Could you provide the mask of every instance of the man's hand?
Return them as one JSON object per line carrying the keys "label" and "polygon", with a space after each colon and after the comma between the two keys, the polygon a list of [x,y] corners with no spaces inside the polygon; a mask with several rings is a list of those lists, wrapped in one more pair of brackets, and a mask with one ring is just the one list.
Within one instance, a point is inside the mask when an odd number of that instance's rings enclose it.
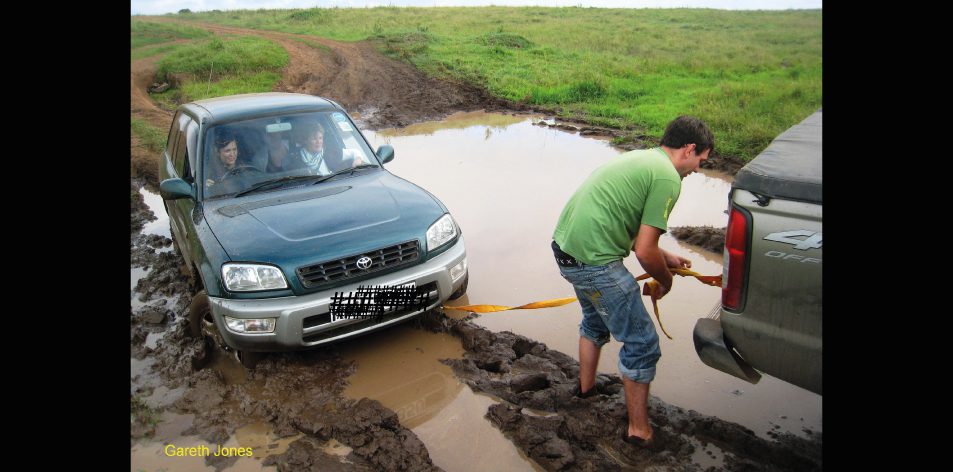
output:
{"label": "man's hand", "polygon": [[662,253],[667,266],[670,268],[678,268],[687,269],[691,268],[691,262],[689,259],[673,254],[672,254],[660,249]]}
{"label": "man's hand", "polygon": [[[660,286],[660,298],[671,289],[673,279],[672,275],[667,266],[669,263],[665,253],[658,246],[658,241],[663,231],[650,225],[641,224],[639,230],[634,246],[636,256],[644,270],[658,282]],[[676,264],[681,263],[677,260],[674,260]]]}

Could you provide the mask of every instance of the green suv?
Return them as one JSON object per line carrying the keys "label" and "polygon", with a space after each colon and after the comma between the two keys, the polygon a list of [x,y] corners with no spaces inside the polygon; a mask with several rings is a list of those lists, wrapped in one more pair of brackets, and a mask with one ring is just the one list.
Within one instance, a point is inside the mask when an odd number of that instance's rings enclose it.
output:
{"label": "green suv", "polygon": [[395,157],[393,147],[384,144],[375,152],[343,108],[333,101],[303,94],[268,93],[238,95],[198,101],[180,106],[174,116],[160,167],[160,192],[168,212],[174,242],[198,290],[189,309],[190,331],[235,354],[247,366],[255,364],[256,353],[305,349],[344,339],[407,320],[464,294],[469,280],[463,234],[445,206],[433,195],[382,167]]}

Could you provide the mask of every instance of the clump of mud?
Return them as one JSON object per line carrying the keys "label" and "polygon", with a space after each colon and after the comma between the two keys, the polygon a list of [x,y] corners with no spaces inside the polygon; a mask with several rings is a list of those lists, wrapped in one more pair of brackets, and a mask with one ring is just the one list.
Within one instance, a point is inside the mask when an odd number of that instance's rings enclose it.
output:
{"label": "clump of mud", "polygon": [[701,470],[692,459],[696,443],[707,447],[710,442],[725,452],[725,469],[733,471],[765,470],[772,471],[821,470],[821,434],[814,434],[811,442],[791,435],[778,436],[774,442],[759,438],[750,430],[735,424],[670,405],[653,396],[649,400],[649,415],[655,431],[657,445],[652,451],[627,445],[622,439],[626,426],[626,413],[621,380],[618,376],[598,374],[596,384],[596,395],[582,400],[571,393],[579,374],[578,362],[565,354],[550,350],[543,344],[507,331],[494,333],[465,320],[453,320],[438,312],[421,316],[420,325],[433,331],[449,333],[461,339],[466,352],[463,359],[443,360],[472,390],[501,398],[507,402],[491,406],[485,416],[531,458],[546,470],[594,470],[639,469]]}
{"label": "clump of mud", "polygon": [[724,172],[733,176],[747,163],[736,157],[718,154],[711,154],[708,158],[700,163],[701,168]]}
{"label": "clump of mud", "polygon": [[711,226],[683,226],[670,228],[670,234],[678,240],[690,244],[702,247],[702,248],[720,255],[724,249],[726,228],[715,228]]}

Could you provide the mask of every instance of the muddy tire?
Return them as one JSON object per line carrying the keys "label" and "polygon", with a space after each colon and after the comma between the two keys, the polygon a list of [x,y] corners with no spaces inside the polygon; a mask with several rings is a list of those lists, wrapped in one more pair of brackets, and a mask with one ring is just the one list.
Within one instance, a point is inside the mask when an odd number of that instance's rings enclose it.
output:
{"label": "muddy tire", "polygon": [[189,310],[189,333],[194,338],[203,338],[202,327],[204,323],[210,323],[214,328],[214,320],[211,313],[209,299],[205,290],[202,290],[194,295]]}
{"label": "muddy tire", "polygon": [[[218,328],[211,313],[209,298],[205,290],[202,290],[193,297],[189,312],[189,334],[193,337],[199,339],[205,338],[207,348],[224,350],[224,343],[218,333]],[[262,358],[263,353],[232,350],[232,353],[242,366],[248,369],[253,369]],[[216,333],[217,336],[206,336],[203,332],[203,326],[206,331]]]}
{"label": "muddy tire", "polygon": [[469,275],[468,272],[465,276],[464,281],[460,288],[452,294],[450,295],[449,300],[455,300],[461,297],[466,294],[467,289],[468,287]]}

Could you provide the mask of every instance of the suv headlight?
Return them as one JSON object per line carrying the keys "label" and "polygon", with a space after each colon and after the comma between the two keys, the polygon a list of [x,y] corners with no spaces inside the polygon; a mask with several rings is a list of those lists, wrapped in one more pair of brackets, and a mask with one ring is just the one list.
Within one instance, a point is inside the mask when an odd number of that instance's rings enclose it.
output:
{"label": "suv headlight", "polygon": [[222,274],[224,283],[227,290],[232,291],[254,291],[280,289],[284,289],[288,287],[285,277],[277,267],[264,265],[227,263],[222,268]]}
{"label": "suv headlight", "polygon": [[427,238],[427,248],[428,252],[433,250],[450,241],[456,237],[457,233],[456,226],[450,214],[445,214],[432,225],[428,229],[426,234]]}

